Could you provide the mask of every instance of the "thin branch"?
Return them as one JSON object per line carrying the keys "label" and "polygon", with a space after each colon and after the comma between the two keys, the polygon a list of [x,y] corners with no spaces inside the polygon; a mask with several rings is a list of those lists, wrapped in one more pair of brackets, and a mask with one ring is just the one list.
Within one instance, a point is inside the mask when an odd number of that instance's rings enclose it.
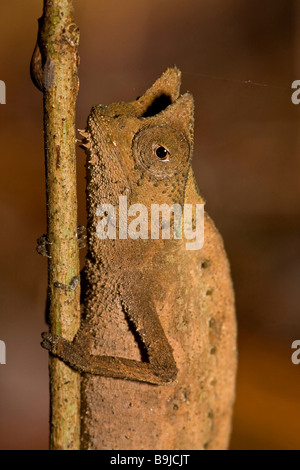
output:
{"label": "thin branch", "polygon": [[[72,340],[79,326],[80,316],[80,298],[79,261],[77,231],[76,157],[75,122],[75,108],[79,85],[77,73],[79,59],[78,54],[79,32],[73,18],[73,0],[44,0],[43,16],[39,21],[38,45],[34,54],[32,64],[32,74],[35,84],[44,90],[44,131],[47,199],[47,233],[49,245],[48,280],[48,311],[51,333],[62,336],[67,339]],[[80,376],[58,359],[50,357],[50,398],[51,402],[50,423],[50,449],[80,449]]]}

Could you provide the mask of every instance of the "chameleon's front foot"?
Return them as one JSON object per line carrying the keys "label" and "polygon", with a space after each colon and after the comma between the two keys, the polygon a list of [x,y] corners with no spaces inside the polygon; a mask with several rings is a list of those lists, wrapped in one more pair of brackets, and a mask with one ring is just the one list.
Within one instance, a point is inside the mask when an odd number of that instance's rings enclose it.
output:
{"label": "chameleon's front foot", "polygon": [[59,336],[50,334],[51,333],[45,332],[43,333],[42,334],[42,341],[41,346],[55,356],[56,356],[65,361],[66,359],[66,349],[71,346],[72,346],[72,343]]}
{"label": "chameleon's front foot", "polygon": [[80,372],[89,372],[89,370],[85,370],[84,364],[87,362],[85,357],[80,348],[72,342],[69,341],[59,336],[50,334],[49,332],[43,332],[42,335],[42,339],[41,346],[46,349],[54,356],[60,359],[74,369]]}
{"label": "chameleon's front foot", "polygon": [[[43,235],[37,239],[37,244],[36,251],[41,255],[49,258],[50,257],[49,252],[49,243],[47,235],[43,234],[45,235]],[[77,230],[78,246],[80,250],[86,246],[86,228],[83,226],[78,226]]]}

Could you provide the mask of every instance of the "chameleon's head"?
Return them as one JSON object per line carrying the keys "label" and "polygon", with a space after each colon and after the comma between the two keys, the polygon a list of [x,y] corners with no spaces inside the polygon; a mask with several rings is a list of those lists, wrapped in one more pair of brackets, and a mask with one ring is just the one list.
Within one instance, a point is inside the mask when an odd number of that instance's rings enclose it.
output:
{"label": "chameleon's head", "polygon": [[89,116],[87,127],[83,134],[85,138],[84,144],[88,149],[87,180],[91,190],[98,195],[99,200],[114,203],[116,198],[121,194],[129,196],[132,202],[136,201],[146,204],[153,202],[157,203],[182,201],[192,155],[194,119],[194,104],[192,95],[188,93],[180,96],[180,71],[175,67],[167,69],[157,81],[147,90],[145,94],[135,101],[127,103],[114,103],[107,106],[99,105],[93,107]]}

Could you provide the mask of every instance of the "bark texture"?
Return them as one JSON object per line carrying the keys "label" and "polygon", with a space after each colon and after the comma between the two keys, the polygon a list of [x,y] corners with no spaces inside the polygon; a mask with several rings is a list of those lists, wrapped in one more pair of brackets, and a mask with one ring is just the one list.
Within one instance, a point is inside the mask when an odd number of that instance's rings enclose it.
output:
{"label": "bark texture", "polygon": [[[49,246],[48,281],[48,312],[51,332],[72,340],[78,328],[80,320],[80,298],[79,261],[77,235],[76,155],[75,124],[75,108],[79,85],[77,73],[78,65],[78,55],[79,31],[73,19],[73,0],[45,0],[43,14],[39,21],[40,25],[38,45],[41,55],[41,68],[36,81],[42,83],[44,95],[44,125],[47,203],[47,231]],[[56,358],[50,357],[50,397],[51,401],[50,424],[50,449],[78,449],[80,428],[80,375]]]}

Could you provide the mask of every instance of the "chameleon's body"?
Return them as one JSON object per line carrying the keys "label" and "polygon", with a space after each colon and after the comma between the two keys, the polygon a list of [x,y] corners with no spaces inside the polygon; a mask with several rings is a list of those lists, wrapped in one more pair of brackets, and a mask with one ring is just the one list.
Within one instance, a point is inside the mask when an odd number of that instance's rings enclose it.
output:
{"label": "chameleon's body", "polygon": [[[81,327],[73,343],[48,335],[43,345],[82,373],[82,447],[97,449],[226,449],[230,433],[236,367],[236,333],[233,292],[228,263],[221,238],[210,218],[205,214],[204,247],[197,251],[187,251],[185,239],[132,239],[100,240],[96,232],[99,219],[96,213],[99,204],[108,203],[118,207],[120,195],[127,195],[128,205],[142,203],[150,210],[151,204],[203,204],[195,184],[191,163],[193,140],[193,98],[188,94],[179,97],[180,73],[176,68],[170,69],[136,102],[97,106],[92,109],[84,135],[88,158],[87,167],[88,251],[85,273],[86,296]],[[167,159],[158,158],[155,153],[158,146],[168,150]]]}

